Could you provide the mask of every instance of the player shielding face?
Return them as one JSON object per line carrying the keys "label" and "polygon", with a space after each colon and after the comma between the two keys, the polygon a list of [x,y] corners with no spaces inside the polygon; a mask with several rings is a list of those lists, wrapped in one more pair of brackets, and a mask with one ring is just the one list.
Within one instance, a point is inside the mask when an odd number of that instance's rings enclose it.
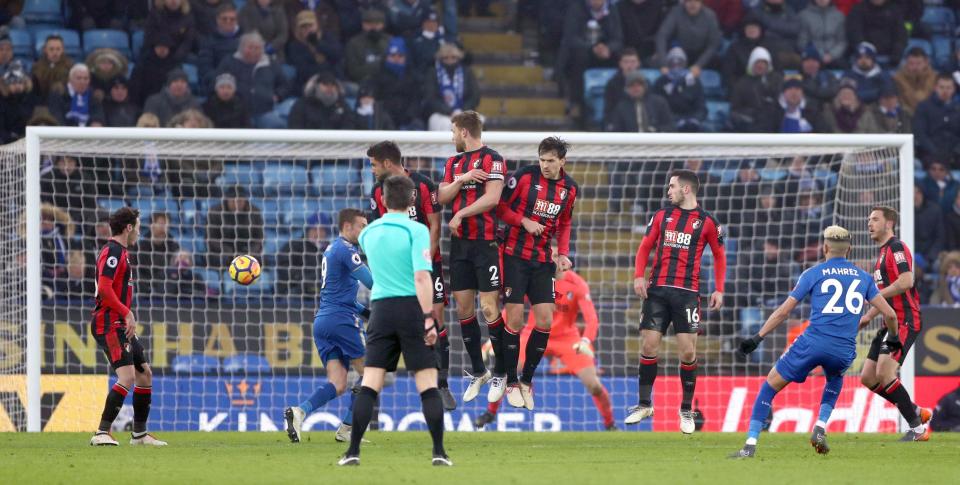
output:
{"label": "player shielding face", "polygon": [[112,236],[98,254],[96,274],[97,282],[96,302],[91,321],[91,333],[117,375],[117,380],[108,393],[98,429],[90,441],[90,445],[119,445],[109,432],[127,396],[132,386],[134,415],[131,445],[166,446],[166,442],[158,440],[146,431],[146,427],[152,399],[152,372],[146,360],[143,347],[136,334],[137,322],[130,306],[133,300],[133,270],[130,264],[128,249],[138,242],[141,224],[138,210],[126,207],[119,209],[110,216],[109,223]]}
{"label": "player shielding face", "polygon": [[[910,249],[896,237],[894,232],[898,219],[897,211],[889,207],[878,206],[872,209],[867,222],[868,231],[872,240],[881,247],[874,269],[874,279],[886,301],[896,312],[899,325],[892,335],[882,328],[873,340],[861,373],[861,383],[896,406],[911,428],[903,437],[901,441],[928,441],[929,431],[925,425],[932,415],[929,409],[920,408],[914,404],[906,388],[902,386],[898,376],[898,370],[921,330],[921,318],[919,294],[914,285],[913,258]],[[866,327],[876,315],[876,309],[871,309],[861,320],[861,325]],[[886,338],[896,337],[902,344],[902,348],[892,348],[886,344]]]}
{"label": "player shielding face", "polygon": [[[323,279],[320,298],[321,302],[313,324],[313,336],[315,345],[326,370],[328,382],[316,389],[311,396],[296,406],[288,407],[284,413],[287,434],[292,443],[300,443],[303,421],[308,415],[344,393],[348,388],[347,383],[349,368],[355,369],[359,375],[363,376],[364,339],[360,316],[369,312],[356,301],[359,282],[371,290],[373,286],[372,275],[360,256],[358,245],[359,234],[367,226],[367,219],[361,210],[348,208],[341,210],[338,216],[339,237],[323,253],[322,267]],[[336,434],[337,441],[346,441],[350,435],[352,419],[348,412]]]}
{"label": "player shielding face", "polygon": [[452,140],[459,154],[448,159],[445,165],[444,178],[439,187],[438,196],[441,205],[452,205],[452,214],[448,224],[451,230],[451,240],[449,260],[451,277],[450,284],[456,304],[464,345],[471,361],[470,379],[463,396],[463,402],[469,402],[477,396],[481,388],[491,377],[484,363],[482,351],[482,338],[476,315],[476,299],[479,292],[480,306],[492,340],[499,341],[503,326],[499,305],[501,278],[499,247],[496,237],[495,211],[503,190],[506,164],[501,156],[481,142],[482,122],[479,114],[473,111],[465,111],[452,116]]}
{"label": "player shielding face", "polygon": [[[659,344],[663,335],[672,323],[680,352],[680,377],[683,393],[679,414],[681,431],[687,435],[695,430],[694,416],[691,408],[696,385],[697,371],[696,342],[701,323],[699,289],[699,276],[701,260],[704,248],[709,245],[714,258],[716,290],[710,295],[710,309],[717,310],[722,306],[726,267],[722,228],[716,219],[698,205],[697,194],[700,184],[696,174],[688,170],[676,170],[670,174],[667,192],[670,205],[657,211],[647,226],[647,232],[637,251],[634,287],[636,294],[644,298],[641,319],[642,344],[639,374],[639,404],[630,408],[625,424],[635,424],[653,415],[652,390],[657,374]],[[655,249],[651,276],[648,281],[645,273],[649,255]]]}
{"label": "player shielding face", "polygon": [[[743,448],[730,457],[735,458],[749,458],[755,456],[757,441],[776,394],[791,382],[802,383],[810,372],[818,366],[823,368],[826,379],[818,416],[810,441],[818,453],[825,454],[830,451],[826,439],[826,427],[843,384],[843,375],[856,356],[856,339],[859,328],[859,316],[866,300],[882,314],[889,329],[896,329],[896,314],[884,299],[869,274],[847,260],[851,247],[850,233],[842,227],[830,226],[824,232],[824,250],[825,261],[805,271],[792,292],[767,320],[757,334],[740,342],[738,351],[743,355],[755,350],[763,339],[787,318],[799,302],[809,297],[811,306],[810,325],[781,357],[769,373],[756,398],[750,420],[748,437]],[[899,342],[891,339],[888,345],[897,346]]]}
{"label": "player shielding face", "polygon": [[414,194],[409,213],[410,218],[425,225],[429,229],[430,237],[433,269],[431,273],[433,280],[433,314],[438,327],[438,342],[436,348],[440,362],[438,384],[444,403],[444,407],[447,411],[456,409],[456,401],[450,392],[448,382],[449,360],[449,345],[448,332],[444,325],[444,310],[447,300],[440,247],[441,223],[441,208],[438,197],[437,186],[427,177],[420,173],[410,171],[404,168],[399,147],[393,141],[384,141],[371,146],[367,152],[377,182],[372,191],[370,205],[370,220],[374,221],[387,213],[387,208],[383,196],[383,182],[387,177],[395,175],[408,176],[415,184]]}

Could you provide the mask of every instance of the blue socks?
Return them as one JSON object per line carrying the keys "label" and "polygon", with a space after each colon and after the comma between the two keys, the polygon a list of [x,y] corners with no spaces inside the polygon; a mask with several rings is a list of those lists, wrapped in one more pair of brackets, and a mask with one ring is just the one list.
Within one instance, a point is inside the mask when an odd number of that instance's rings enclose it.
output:
{"label": "blue socks", "polygon": [[336,388],[332,383],[328,382],[321,386],[305,401],[299,404],[299,407],[308,415],[313,411],[321,407],[337,397]]}
{"label": "blue socks", "polygon": [[748,445],[752,441],[754,445],[763,427],[763,425],[770,412],[772,402],[778,391],[774,390],[767,382],[764,382],[756,398],[749,424],[748,439]]}
{"label": "blue socks", "polygon": [[827,423],[833,410],[843,385],[843,376],[835,376],[827,380],[823,392],[821,400],[821,404],[819,409],[818,422]]}

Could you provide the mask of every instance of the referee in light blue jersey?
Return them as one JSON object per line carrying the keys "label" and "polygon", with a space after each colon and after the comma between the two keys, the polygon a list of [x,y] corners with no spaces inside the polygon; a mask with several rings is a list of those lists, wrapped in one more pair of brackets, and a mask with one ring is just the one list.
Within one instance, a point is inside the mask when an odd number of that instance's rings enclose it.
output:
{"label": "referee in light blue jersey", "polygon": [[389,212],[365,228],[360,234],[359,244],[367,256],[370,269],[376,282],[371,292],[371,314],[367,330],[367,347],[364,373],[360,390],[354,402],[350,446],[339,461],[339,465],[359,465],[360,442],[372,416],[374,404],[383,385],[385,373],[396,370],[401,353],[408,370],[413,371],[417,389],[421,397],[423,414],[433,441],[432,465],[437,466],[452,466],[443,446],[443,410],[441,396],[437,388],[437,358],[431,346],[437,341],[437,329],[431,313],[433,304],[432,265],[429,230],[423,224],[410,220],[408,210],[413,198],[414,184],[407,176],[391,176],[383,182],[383,198]]}

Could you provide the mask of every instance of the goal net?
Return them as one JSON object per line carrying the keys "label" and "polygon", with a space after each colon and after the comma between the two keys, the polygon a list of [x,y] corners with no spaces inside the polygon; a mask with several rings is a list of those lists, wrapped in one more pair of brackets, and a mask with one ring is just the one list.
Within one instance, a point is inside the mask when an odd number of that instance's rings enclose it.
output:
{"label": "goal net", "polygon": [[[387,138],[399,142],[407,168],[441,181],[443,161],[454,153],[448,134],[420,133],[98,129],[32,129],[25,144],[3,148],[0,174],[5,272],[0,323],[0,390],[6,415],[0,414],[0,429],[24,429],[24,410],[33,411],[44,430],[90,431],[96,427],[112,376],[90,330],[95,256],[110,234],[104,217],[125,204],[141,210],[142,238],[131,251],[136,314],[154,378],[151,430],[272,431],[283,428],[283,408],[304,401],[326,378],[311,335],[317,303],[322,248],[336,236],[336,212],[347,207],[367,209],[374,176],[364,155],[369,145]],[[640,301],[632,289],[635,252],[653,212],[665,204],[665,188],[670,170],[685,167],[701,174],[701,205],[719,220],[726,234],[727,277],[725,307],[718,313],[703,309],[698,351],[700,364],[695,405],[703,414],[703,430],[745,431],[754,395],[771,365],[801,329],[810,310],[803,306],[747,360],[734,355],[737,339],[754,333],[794,284],[801,271],[818,262],[819,235],[828,224],[841,224],[855,234],[854,260],[869,268],[877,251],[866,232],[866,218],[872,205],[908,207],[913,168],[909,137],[611,135],[566,134],[572,145],[565,168],[580,183],[572,245],[574,268],[589,284],[600,321],[596,363],[619,423],[637,399]],[[603,424],[587,390],[560,360],[547,358],[540,365],[535,412],[505,407],[489,430],[601,430]],[[897,429],[896,409],[862,389],[855,378],[876,325],[862,334],[860,352],[834,414],[837,429],[871,431]],[[657,415],[636,429],[675,431],[681,392],[673,331],[663,341],[654,397]],[[777,396],[771,430],[808,432],[815,418],[823,381],[817,375]],[[412,378],[402,368],[382,395],[378,426],[384,430],[424,429]],[[507,159],[509,171],[537,161],[537,144],[547,133],[487,133],[483,140]],[[448,308],[451,348],[450,386],[458,401],[464,387],[463,369],[469,366],[452,308]],[[252,286],[238,286],[227,277],[227,262],[239,254],[251,254],[263,262],[264,273]],[[307,430],[334,430],[349,404],[346,395],[314,413],[306,422]],[[472,421],[487,408],[482,397],[447,414],[448,429],[472,430]],[[23,265],[28,240],[37,240],[39,271],[29,282]],[[36,318],[38,366],[26,366],[30,311]],[[703,296],[714,290],[713,257],[707,249],[701,275]],[[912,211],[903,211],[903,239],[912,243]],[[30,206],[39,222],[26,232],[22,214]],[[115,426],[129,425],[133,411],[125,408]],[[39,175],[39,182],[28,187],[25,166]],[[27,388],[35,389],[39,402],[27,402]]]}

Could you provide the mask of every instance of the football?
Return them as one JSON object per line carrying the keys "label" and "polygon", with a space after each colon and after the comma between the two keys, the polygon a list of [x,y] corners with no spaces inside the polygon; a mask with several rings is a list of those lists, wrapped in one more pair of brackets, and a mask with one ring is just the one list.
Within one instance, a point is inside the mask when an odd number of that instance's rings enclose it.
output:
{"label": "football", "polygon": [[233,259],[228,269],[230,278],[241,285],[249,285],[258,279],[261,273],[261,266],[257,259],[249,255],[241,255]]}

